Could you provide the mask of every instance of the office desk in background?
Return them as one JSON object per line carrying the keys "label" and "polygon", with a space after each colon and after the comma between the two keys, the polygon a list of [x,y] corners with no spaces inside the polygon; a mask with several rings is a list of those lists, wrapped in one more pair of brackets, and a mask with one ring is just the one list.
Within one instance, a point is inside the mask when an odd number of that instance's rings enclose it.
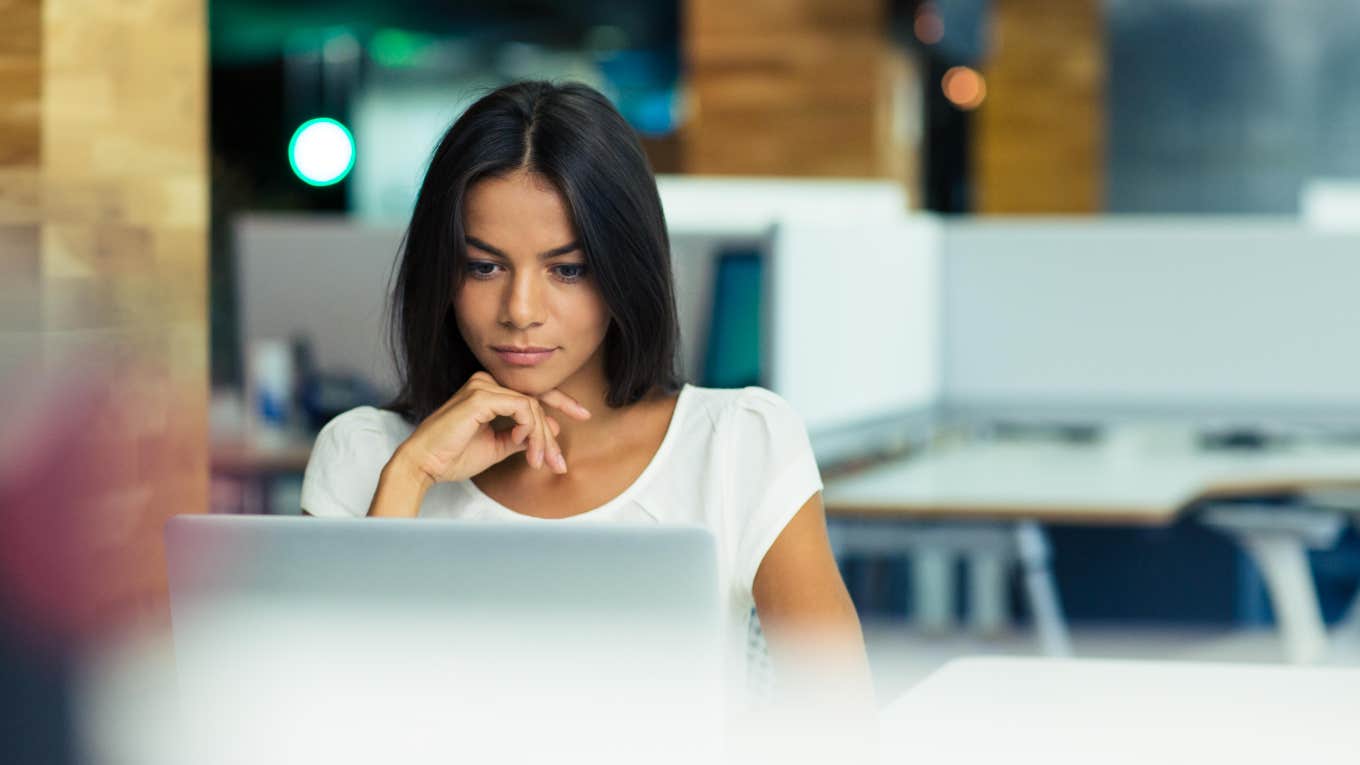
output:
{"label": "office desk in background", "polygon": [[1245,500],[1330,490],[1360,490],[1360,446],[1319,444],[1250,450],[1203,450],[1194,445],[1188,425],[1183,436],[1142,438],[1126,431],[1108,444],[1070,444],[1048,441],[971,441],[937,448],[827,481],[824,494],[834,544],[841,552],[911,552],[917,611],[925,627],[937,630],[947,628],[952,610],[952,572],[956,557],[967,557],[972,568],[969,582],[974,626],[988,632],[1005,621],[1005,578],[1011,560],[1018,560],[1023,570],[1025,589],[1044,653],[1056,656],[1071,654],[1070,640],[1052,577],[1043,523],[1163,526],[1177,521],[1188,508],[1204,508],[1203,521],[1229,535],[1260,567],[1276,612],[1288,657],[1297,663],[1324,659],[1328,644],[1306,554],[1307,549],[1331,546],[1344,528],[1347,507],[1253,508]]}
{"label": "office desk in background", "polygon": [[[300,477],[304,473],[314,441],[310,438],[299,436],[279,443],[261,443],[244,437],[216,440],[210,444],[210,473],[214,486],[213,511],[220,511],[224,508],[234,508],[233,512],[249,514],[292,514],[300,511],[296,508],[277,508],[273,501],[275,486],[280,479]],[[231,496],[219,497],[219,493],[224,490]]]}
{"label": "office desk in background", "polygon": [[1019,658],[970,658],[951,661],[887,707],[881,717],[886,762],[1045,763],[1235,763],[1324,763],[1353,761],[1359,740],[1353,721],[1360,718],[1360,669],[1221,664]]}

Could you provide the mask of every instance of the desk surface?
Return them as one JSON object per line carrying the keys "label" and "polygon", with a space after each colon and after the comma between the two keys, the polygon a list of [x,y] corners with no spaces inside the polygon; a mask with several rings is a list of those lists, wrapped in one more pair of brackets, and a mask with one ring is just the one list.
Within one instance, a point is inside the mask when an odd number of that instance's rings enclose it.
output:
{"label": "desk surface", "polygon": [[241,438],[215,441],[210,444],[211,469],[214,474],[250,477],[259,475],[283,473],[301,473],[305,470],[313,445],[312,439],[299,437],[278,443],[263,443]]}
{"label": "desk surface", "polygon": [[1162,525],[1173,522],[1179,513],[1198,500],[1219,497],[1247,497],[1341,487],[1360,487],[1360,447],[1294,446],[1252,451],[1208,451],[1188,446],[1117,444],[1076,445],[1041,441],[979,441],[930,451],[825,482],[824,501],[831,515],[869,517],[1016,519],[1027,518],[1060,523]]}
{"label": "desk surface", "polygon": [[886,762],[1077,763],[1139,762],[1319,763],[1353,761],[1360,737],[1353,722],[1360,718],[1360,669],[1349,668],[1024,658],[969,658],[948,663],[887,708],[882,716]]}

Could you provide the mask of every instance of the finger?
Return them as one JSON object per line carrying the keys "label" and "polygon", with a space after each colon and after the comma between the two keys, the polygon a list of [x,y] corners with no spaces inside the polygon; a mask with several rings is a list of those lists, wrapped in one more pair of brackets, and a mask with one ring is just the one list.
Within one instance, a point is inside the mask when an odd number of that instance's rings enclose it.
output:
{"label": "finger", "polygon": [[541,395],[538,400],[579,420],[589,419],[592,415],[585,407],[558,389],[554,389]]}
{"label": "finger", "polygon": [[484,394],[501,394],[518,400],[522,399],[525,403],[524,411],[530,416],[526,419],[515,416],[516,423],[510,432],[513,442],[517,444],[524,443],[529,439],[529,447],[533,446],[531,436],[536,426],[536,417],[532,409],[528,404],[530,398],[518,392],[500,385],[490,374],[480,370],[472,375],[465,387],[469,391],[469,395],[478,391],[484,391]]}
{"label": "finger", "polygon": [[541,426],[531,404],[526,399],[526,409],[530,415],[531,421],[525,425],[524,441],[526,446],[525,459],[527,465],[532,468],[536,468],[540,466],[542,444],[543,440],[541,436]]}
{"label": "finger", "polygon": [[498,461],[518,452],[523,451],[527,448],[527,444],[519,441],[515,440],[511,431],[505,431],[495,434],[495,439],[498,457]]}
{"label": "finger", "polygon": [[546,416],[546,420],[553,436],[555,437],[560,434],[561,427],[557,420],[551,416]]}
{"label": "finger", "polygon": [[541,448],[537,455],[537,460],[534,466],[540,468],[549,465],[548,460],[551,455],[548,439],[549,437],[548,428],[542,416],[542,411],[536,400],[530,399],[530,405],[535,417],[536,430],[534,436],[539,441]]}
{"label": "finger", "polygon": [[455,396],[450,400],[461,400],[470,396],[475,392],[481,390],[487,390],[491,392],[506,392],[494,383],[494,379],[484,372],[477,372],[470,376],[466,382]]}
{"label": "finger", "polygon": [[543,450],[540,461],[540,467],[546,467],[554,472],[558,472],[557,462],[559,458],[557,445],[551,433],[551,429],[547,423],[546,415],[541,404],[536,399],[530,401],[540,424],[540,434],[543,440]]}
{"label": "finger", "polygon": [[544,425],[544,433],[547,443],[546,459],[551,468],[555,473],[564,474],[567,470],[565,459],[561,449],[557,442],[548,416],[539,402],[535,400],[534,404]]}
{"label": "finger", "polygon": [[479,390],[469,400],[476,407],[474,418],[481,425],[487,425],[498,416],[511,417],[516,423],[516,427],[523,426],[536,427],[536,417],[531,405],[532,400],[522,395],[497,393],[489,390]]}

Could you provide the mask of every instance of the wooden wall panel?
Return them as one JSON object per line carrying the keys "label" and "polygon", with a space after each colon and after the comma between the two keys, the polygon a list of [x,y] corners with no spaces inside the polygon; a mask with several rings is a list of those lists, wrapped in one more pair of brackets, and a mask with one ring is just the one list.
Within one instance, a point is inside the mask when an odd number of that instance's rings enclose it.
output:
{"label": "wooden wall panel", "polygon": [[982,213],[1096,213],[1104,208],[1105,124],[1105,42],[1100,0],[996,0],[992,5],[990,52],[982,70],[987,82],[987,99],[978,111],[974,138],[976,210]]}
{"label": "wooden wall panel", "polygon": [[[94,608],[161,625],[166,617],[162,525],[171,514],[206,511],[208,505],[207,80],[206,4],[201,0],[146,0],[112,3],[101,0],[0,0],[0,157],[0,272],[5,282],[0,372],[31,374],[34,362],[48,375],[79,367],[113,395],[83,440],[100,457],[104,472],[87,537],[97,560],[117,562]],[[37,346],[38,357],[16,358],[18,348]]]}
{"label": "wooden wall panel", "polygon": [[0,333],[5,343],[0,349],[10,361],[0,360],[0,373],[17,362],[18,355],[32,352],[32,334],[40,328],[41,220],[39,199],[40,195],[42,50],[41,7],[36,1],[0,0],[0,57]]}
{"label": "wooden wall panel", "polygon": [[703,174],[801,176],[904,177],[903,152],[893,144],[895,136],[883,130],[894,102],[888,83],[901,76],[901,60],[891,54],[886,33],[887,11],[883,0],[756,0],[736,3],[723,0],[688,0],[684,7],[684,50],[689,101],[684,137],[685,171]]}

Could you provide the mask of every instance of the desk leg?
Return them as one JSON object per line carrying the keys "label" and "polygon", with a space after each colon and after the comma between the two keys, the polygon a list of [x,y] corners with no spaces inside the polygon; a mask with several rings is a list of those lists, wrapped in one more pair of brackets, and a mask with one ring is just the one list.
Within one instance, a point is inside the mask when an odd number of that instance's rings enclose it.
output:
{"label": "desk leg", "polygon": [[1252,557],[1262,571],[1279,624],[1289,662],[1297,664],[1315,663],[1326,654],[1328,642],[1304,545],[1286,534],[1254,532],[1239,535],[1239,543]]}
{"label": "desk leg", "polygon": [[970,627],[976,632],[985,636],[994,636],[1000,634],[1008,624],[1006,590],[1009,556],[991,549],[971,550],[967,555],[969,566],[969,615]]}
{"label": "desk leg", "polygon": [[914,550],[911,558],[912,582],[917,623],[925,631],[938,634],[948,631],[952,627],[954,583],[954,556],[948,548],[922,546]]}
{"label": "desk leg", "polygon": [[1307,549],[1331,546],[1340,534],[1343,524],[1339,513],[1282,508],[1228,507],[1213,510],[1203,516],[1205,523],[1229,534],[1251,557],[1262,572],[1281,634],[1287,659],[1294,664],[1315,663],[1325,658],[1330,647],[1307,557]]}
{"label": "desk leg", "polygon": [[1070,639],[1052,575],[1050,563],[1050,550],[1046,534],[1036,521],[1020,521],[1015,528],[1018,555],[1023,569],[1026,592],[1040,642],[1042,653],[1048,656],[1063,657],[1072,655]]}

